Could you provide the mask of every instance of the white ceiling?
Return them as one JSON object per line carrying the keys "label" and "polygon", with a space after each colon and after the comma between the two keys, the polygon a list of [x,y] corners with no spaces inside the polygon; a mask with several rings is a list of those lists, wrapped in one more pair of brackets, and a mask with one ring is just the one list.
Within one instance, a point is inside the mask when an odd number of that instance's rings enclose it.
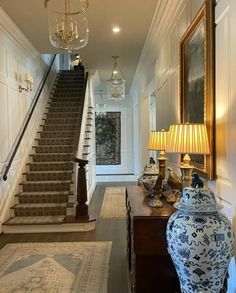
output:
{"label": "white ceiling", "polygon": [[[151,23],[158,0],[148,0],[144,1],[138,0],[91,0],[88,11],[90,35],[88,45],[78,52],[80,55],[84,64],[87,69],[97,69],[102,80],[109,79],[112,69],[113,63],[111,56],[116,55],[120,56],[118,62],[127,81],[127,92],[132,82],[141,52],[145,42]],[[60,52],[50,45],[48,34],[47,12],[44,6],[44,0],[0,0],[0,5],[39,51],[42,53]],[[121,32],[115,35],[111,30],[114,25],[120,26]]]}

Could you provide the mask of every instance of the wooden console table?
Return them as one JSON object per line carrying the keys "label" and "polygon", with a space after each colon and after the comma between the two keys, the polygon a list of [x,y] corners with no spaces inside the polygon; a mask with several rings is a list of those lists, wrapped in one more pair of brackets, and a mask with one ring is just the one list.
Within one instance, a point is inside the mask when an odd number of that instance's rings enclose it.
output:
{"label": "wooden console table", "polygon": [[147,198],[144,197],[147,193],[141,186],[129,186],[126,190],[127,222],[127,248],[130,274],[131,292],[140,293],[180,293],[178,278],[170,257],[167,251],[166,232],[166,227],[168,219],[175,209],[172,205],[165,203],[163,208],[149,208]]}

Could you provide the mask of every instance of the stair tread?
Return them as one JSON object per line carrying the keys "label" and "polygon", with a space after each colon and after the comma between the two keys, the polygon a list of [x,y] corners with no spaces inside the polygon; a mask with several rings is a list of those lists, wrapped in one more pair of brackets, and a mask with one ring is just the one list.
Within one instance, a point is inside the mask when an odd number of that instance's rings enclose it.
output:
{"label": "stair tread", "polygon": [[53,171],[30,171],[22,173],[24,174],[32,174],[41,173],[39,174],[46,173],[51,173],[49,174],[54,173],[58,173],[56,174],[63,173],[72,173],[72,171],[68,170],[62,171],[64,170],[55,170]]}
{"label": "stair tread", "polygon": [[41,180],[37,181],[32,181],[26,180],[28,181],[24,181],[19,184],[21,185],[29,183],[32,184],[36,184],[41,183],[45,184],[49,183],[47,184],[60,183],[73,183],[73,181],[69,180],[52,180],[48,181],[44,180],[43,182],[43,180],[39,181]]}
{"label": "stair tread", "polygon": [[[57,144],[45,143],[39,144],[35,146],[33,146],[33,148],[40,147],[40,146],[43,147],[43,146],[46,147],[44,146],[49,147],[61,147],[59,146],[63,147],[70,146],[75,146],[74,142],[72,140],[71,144],[68,144],[68,141],[66,144],[62,142],[58,144],[58,141]],[[34,139],[39,142],[42,140],[53,139],[56,139],[54,138],[40,138],[38,139]],[[62,138],[60,139],[64,139],[66,138]]]}
{"label": "stair tread", "polygon": [[64,111],[60,112],[48,112],[44,113],[45,115],[50,114],[56,114],[60,113],[61,115],[61,113],[66,114],[81,114],[81,112],[79,111],[75,111],[71,112],[73,111],[69,111],[67,112]]}
{"label": "stair tread", "polygon": [[80,119],[80,117],[76,118],[72,117],[58,117],[54,118],[48,117],[46,118],[41,119],[44,120],[50,120],[63,119]]}
{"label": "stair tread", "polygon": [[75,147],[75,144],[62,144],[64,145],[58,144],[45,144],[47,145],[42,145],[32,146],[32,148],[36,148],[51,147],[68,147],[66,146],[70,147],[74,145]]}
{"label": "stair tread", "polygon": [[38,208],[39,206],[42,207],[66,207],[67,205],[67,203],[22,203],[20,204],[16,204],[11,208],[34,208],[34,207]]}
{"label": "stair tread", "polygon": [[72,194],[71,192],[67,191],[34,191],[30,192],[22,192],[17,194],[17,196],[32,195],[40,195],[38,196],[43,195],[68,195]]}
{"label": "stair tread", "polygon": [[[54,126],[56,125],[57,126],[63,126],[66,124],[60,123],[56,123],[54,124],[49,124]],[[68,125],[73,126],[77,126],[79,125],[75,123],[71,123]],[[45,126],[45,124],[40,124],[40,126]],[[62,130],[63,132],[66,130]],[[48,132],[50,131],[45,131]],[[53,130],[52,131],[53,133]]]}
{"label": "stair tread", "polygon": [[57,130],[47,130],[43,131],[39,131],[36,133],[41,133],[39,134],[44,133],[49,133],[54,132],[52,133],[56,132],[61,133],[62,132],[66,132],[75,133],[75,130],[65,130],[61,131]]}
{"label": "stair tread", "polygon": [[18,217],[14,217],[7,220],[4,224],[5,225],[23,225],[42,224],[60,224],[64,221],[65,217],[64,215],[57,215],[55,216],[40,216],[34,217],[30,216]]}
{"label": "stair tread", "polygon": [[48,162],[33,162],[27,163],[27,165],[36,164],[40,164],[44,165],[45,163],[50,164],[61,164],[66,163],[64,164],[70,163],[74,163],[74,161],[64,161],[54,162],[50,161]]}
{"label": "stair tread", "polygon": [[[62,155],[73,154],[73,152],[68,152],[64,153],[50,153],[50,155],[56,155],[54,156]],[[30,156],[41,155],[49,155],[49,153],[33,153],[35,154],[30,154]],[[49,162],[51,162],[50,160]]]}

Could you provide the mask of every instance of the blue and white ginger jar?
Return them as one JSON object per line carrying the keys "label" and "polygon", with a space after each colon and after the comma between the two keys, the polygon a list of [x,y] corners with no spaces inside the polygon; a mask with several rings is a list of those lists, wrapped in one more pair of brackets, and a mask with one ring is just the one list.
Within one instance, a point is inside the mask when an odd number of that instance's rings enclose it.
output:
{"label": "blue and white ginger jar", "polygon": [[179,210],[170,217],[167,226],[167,236],[168,250],[176,269],[180,281],[181,293],[219,293],[223,287],[224,281],[230,260],[234,253],[233,238],[233,233],[230,222],[223,214],[219,213],[214,193],[208,189],[204,188],[192,188],[186,187],[183,192],[179,202],[174,205]]}

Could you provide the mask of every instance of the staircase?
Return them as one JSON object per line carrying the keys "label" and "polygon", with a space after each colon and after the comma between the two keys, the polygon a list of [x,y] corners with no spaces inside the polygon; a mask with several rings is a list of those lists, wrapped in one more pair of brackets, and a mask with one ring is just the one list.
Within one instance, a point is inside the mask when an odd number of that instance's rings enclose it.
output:
{"label": "staircase", "polygon": [[15,195],[15,204],[11,209],[11,217],[3,224],[3,230],[10,226],[32,225],[63,224],[72,213],[74,204],[73,185],[73,176],[74,165],[73,161],[78,145],[82,116],[84,85],[84,70],[75,70],[73,71],[60,71],[55,82],[42,123],[38,136],[32,149],[27,167],[27,171],[23,174],[23,179],[20,185],[21,191]]}

